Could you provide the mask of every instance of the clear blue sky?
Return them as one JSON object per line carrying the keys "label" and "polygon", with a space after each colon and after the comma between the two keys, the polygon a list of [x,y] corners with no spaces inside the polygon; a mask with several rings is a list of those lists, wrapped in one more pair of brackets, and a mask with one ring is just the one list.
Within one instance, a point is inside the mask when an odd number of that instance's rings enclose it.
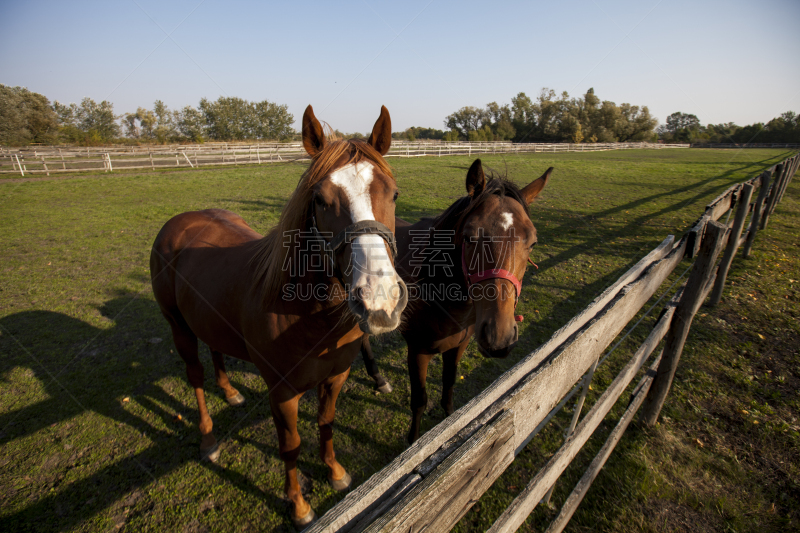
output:
{"label": "clear blue sky", "polygon": [[395,132],[414,125],[444,129],[443,117],[465,105],[482,106],[492,101],[507,103],[520,91],[535,97],[543,86],[578,97],[592,86],[601,99],[647,106],[662,123],[674,111],[697,114],[703,124],[733,121],[741,125],[768,120],[789,109],[800,113],[800,0],[722,1],[450,2],[445,0],[318,2],[155,1],[151,0],[31,2],[0,0],[0,84],[25,86],[61,103],[78,102],[84,97],[111,101],[117,114],[152,105],[159,98],[172,109],[225,95],[287,104],[298,126],[305,106],[312,103],[318,117],[343,132],[369,132],[383,104],[390,110]]}

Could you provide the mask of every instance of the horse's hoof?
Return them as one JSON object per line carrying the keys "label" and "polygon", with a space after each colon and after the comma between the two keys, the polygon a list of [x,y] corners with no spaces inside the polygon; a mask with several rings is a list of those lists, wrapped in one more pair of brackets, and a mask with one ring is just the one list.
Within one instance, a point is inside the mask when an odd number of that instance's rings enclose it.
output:
{"label": "horse's hoof", "polygon": [[218,443],[215,443],[211,448],[207,449],[200,449],[201,460],[207,460],[213,463],[216,463],[220,455],[220,451]]}
{"label": "horse's hoof", "polygon": [[231,406],[240,406],[244,404],[245,403],[245,399],[241,393],[237,393],[235,396],[229,397],[226,398],[227,403]]}
{"label": "horse's hoof", "polygon": [[380,386],[376,386],[376,390],[381,393],[383,394],[387,394],[391,393],[393,389],[392,388],[389,382],[388,381],[386,382]]}
{"label": "horse's hoof", "polygon": [[352,484],[352,480],[351,476],[346,472],[344,476],[341,480],[333,480],[329,474],[328,480],[335,491],[341,492],[349,490]]}
{"label": "horse's hoof", "polygon": [[298,530],[302,530],[312,523],[316,521],[316,515],[313,509],[309,509],[309,512],[303,517],[299,519],[292,517],[292,521],[294,525]]}

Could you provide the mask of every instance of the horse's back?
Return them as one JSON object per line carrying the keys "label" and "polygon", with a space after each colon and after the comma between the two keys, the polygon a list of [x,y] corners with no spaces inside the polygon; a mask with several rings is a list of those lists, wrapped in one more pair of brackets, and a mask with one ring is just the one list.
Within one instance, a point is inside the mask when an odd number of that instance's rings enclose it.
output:
{"label": "horse's back", "polygon": [[[203,332],[212,333],[212,337],[225,337],[224,331],[232,327],[238,330],[239,312],[233,304],[248,292],[249,259],[252,255],[252,245],[262,237],[249,227],[241,217],[229,211],[217,209],[181,213],[169,220],[156,237],[151,253],[150,264],[154,295],[163,313],[171,323],[185,324],[207,343],[212,344]],[[240,347],[218,346],[219,350],[232,355]]]}
{"label": "horse's back", "polygon": [[[185,212],[175,216],[166,223],[158,234],[154,243],[154,248],[165,253],[172,253],[184,248],[194,246],[222,246],[226,247],[261,238],[259,234],[250,228],[240,216],[232,212],[221,209],[208,209],[206,210]],[[202,234],[202,238],[199,242],[197,238]]]}

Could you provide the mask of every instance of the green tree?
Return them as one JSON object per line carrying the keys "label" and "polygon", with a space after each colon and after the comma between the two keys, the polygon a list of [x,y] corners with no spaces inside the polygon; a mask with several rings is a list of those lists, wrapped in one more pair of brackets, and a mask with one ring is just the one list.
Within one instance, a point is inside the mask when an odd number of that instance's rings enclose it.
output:
{"label": "green tree", "polygon": [[651,139],[654,128],[657,124],[657,120],[650,115],[648,107],[646,106],[640,107],[624,103],[619,106],[620,112],[615,125],[614,131],[617,141],[622,142],[627,142],[646,141]]}
{"label": "green tree", "polygon": [[467,138],[470,132],[482,129],[484,124],[489,122],[489,117],[485,111],[473,106],[466,106],[446,117],[444,123],[447,128],[458,131],[460,136]]}
{"label": "green tree", "polygon": [[788,111],[773,119],[768,122],[765,127],[765,131],[761,136],[760,142],[789,143],[796,143],[800,142],[800,120],[795,112]]}
{"label": "green tree", "polygon": [[401,132],[392,132],[392,139],[403,140],[429,139],[436,140],[442,140],[445,134],[444,131],[432,128],[416,127],[411,127]]}
{"label": "green tree", "polygon": [[137,120],[137,114],[128,112],[123,115],[121,119],[122,123],[123,130],[123,134],[127,137],[134,139],[139,139],[141,135],[141,129],[138,124]]}
{"label": "green tree", "polygon": [[507,105],[501,106],[495,102],[487,103],[486,114],[490,120],[489,125],[492,131],[493,140],[506,140],[511,139],[515,136],[516,131],[513,125],[513,113],[511,108]]}
{"label": "green tree", "polygon": [[294,133],[291,125],[294,119],[286,105],[278,105],[265,100],[257,103],[251,103],[246,100],[235,97],[221,97],[213,103],[205,98],[200,101],[199,110],[205,117],[209,138],[217,140],[272,139],[285,139],[291,137]]}
{"label": "green tree", "polygon": [[580,123],[579,121],[571,139],[573,143],[579,144],[583,141],[584,137],[582,132],[582,128]]}
{"label": "green tree", "polygon": [[700,133],[700,122],[696,115],[679,112],[675,112],[668,117],[666,121],[666,131],[670,133],[673,142],[684,143],[689,142]]}
{"label": "green tree", "polygon": [[206,125],[205,118],[199,110],[191,106],[186,106],[178,112],[176,122],[176,128],[179,135],[183,138],[189,141],[199,143],[204,142],[206,138]]}
{"label": "green tree", "polygon": [[524,142],[522,141],[532,142],[530,134],[535,130],[537,123],[537,119],[533,102],[524,92],[521,92],[511,99],[512,105],[511,104],[512,126],[515,131],[515,135],[512,139],[516,142]]}
{"label": "green tree", "polygon": [[456,130],[451,130],[449,131],[443,135],[442,140],[446,142],[455,142],[460,140],[460,133]]}
{"label": "green tree", "polygon": [[160,100],[155,100],[152,114],[155,116],[155,125],[153,133],[158,143],[163,144],[173,140],[177,137],[177,133],[175,125],[175,117],[166,104]]}
{"label": "green tree", "polygon": [[293,115],[289,113],[287,104],[281,105],[265,100],[251,105],[254,107],[255,125],[253,132],[253,138],[264,139],[284,140],[292,136],[294,131],[291,126],[294,120]]}
{"label": "green tree", "polygon": [[95,143],[98,142],[110,142],[120,136],[120,128],[116,121],[116,117],[113,111],[113,104],[105,100],[98,104],[90,98],[86,97],[82,101],[77,110],[76,118],[78,127],[85,135],[87,142]]}
{"label": "green tree", "polygon": [[241,98],[231,97],[221,97],[216,101],[212,102],[204,98],[200,100],[199,108],[205,118],[210,138],[219,141],[247,139],[248,133],[248,116],[249,112],[247,102]]}
{"label": "green tree", "polygon": [[0,84],[0,144],[26,144],[30,142],[43,143],[52,143],[56,139],[58,131],[58,117],[47,98],[24,87],[12,87]]}
{"label": "green tree", "polygon": [[112,142],[120,135],[120,126],[113,111],[113,104],[107,101],[103,101],[99,104],[87,97],[82,100],[80,105],[73,103],[66,105],[54,101],[53,108],[58,118],[60,137],[66,142],[90,145]]}

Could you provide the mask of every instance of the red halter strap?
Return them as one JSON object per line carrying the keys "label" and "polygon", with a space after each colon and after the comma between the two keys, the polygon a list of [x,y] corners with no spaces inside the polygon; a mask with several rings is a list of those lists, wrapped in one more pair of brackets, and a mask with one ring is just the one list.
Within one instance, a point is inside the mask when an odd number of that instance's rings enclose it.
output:
{"label": "red halter strap", "polygon": [[[521,292],[522,284],[520,280],[512,273],[503,269],[491,269],[482,271],[472,275],[468,271],[465,255],[465,249],[462,245],[461,263],[462,261],[462,270],[467,283],[468,289],[473,284],[484,280],[497,278],[501,279],[505,279],[511,282],[516,290],[515,307],[517,306],[519,296]],[[522,321],[522,315],[516,315],[515,318],[518,322]]]}

